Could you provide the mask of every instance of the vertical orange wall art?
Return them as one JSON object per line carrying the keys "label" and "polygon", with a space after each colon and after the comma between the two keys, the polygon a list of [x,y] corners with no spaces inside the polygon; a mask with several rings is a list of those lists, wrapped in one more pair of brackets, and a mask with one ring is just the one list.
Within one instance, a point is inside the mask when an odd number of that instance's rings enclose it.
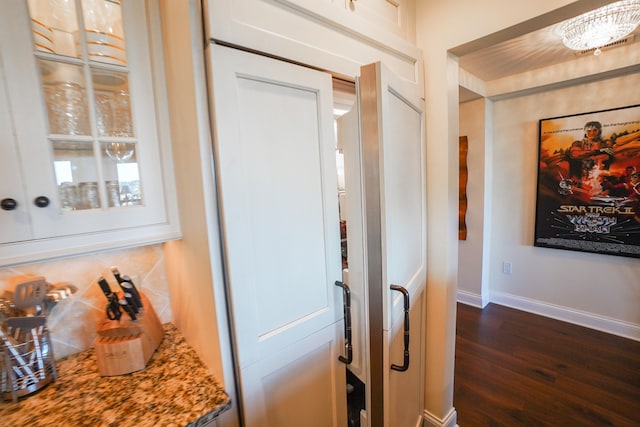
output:
{"label": "vertical orange wall art", "polygon": [[467,234],[466,219],[467,201],[466,190],[468,173],[467,170],[467,163],[468,141],[467,136],[461,136],[459,139],[459,240],[466,240]]}

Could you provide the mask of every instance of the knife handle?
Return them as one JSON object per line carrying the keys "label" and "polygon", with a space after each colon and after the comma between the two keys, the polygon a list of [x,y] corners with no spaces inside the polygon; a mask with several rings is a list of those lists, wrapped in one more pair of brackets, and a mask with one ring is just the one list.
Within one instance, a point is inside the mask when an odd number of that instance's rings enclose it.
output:
{"label": "knife handle", "polygon": [[111,268],[112,273],[118,282],[119,284],[121,281],[121,275],[117,267],[113,266]]}
{"label": "knife handle", "polygon": [[119,303],[122,307],[127,313],[132,321],[138,320],[137,319],[136,314],[132,306],[128,304],[126,300],[120,300]]}
{"label": "knife handle", "polygon": [[131,293],[138,304],[139,308],[143,308],[142,300],[140,294],[132,280],[129,275],[125,275],[122,279],[123,283],[122,284],[126,283],[130,286],[130,290],[127,292]]}
{"label": "knife handle", "polygon": [[139,312],[142,307],[142,302],[135,288],[128,282],[121,282],[119,284],[121,288],[128,303],[133,306],[136,312]]}
{"label": "knife handle", "polygon": [[109,297],[112,293],[111,289],[105,278],[101,276],[98,280],[98,284],[106,297],[109,298]]}
{"label": "knife handle", "polygon": [[131,306],[135,314],[138,314],[140,310],[141,305],[137,303],[134,296],[130,293],[125,291],[124,293],[124,297],[128,305]]}

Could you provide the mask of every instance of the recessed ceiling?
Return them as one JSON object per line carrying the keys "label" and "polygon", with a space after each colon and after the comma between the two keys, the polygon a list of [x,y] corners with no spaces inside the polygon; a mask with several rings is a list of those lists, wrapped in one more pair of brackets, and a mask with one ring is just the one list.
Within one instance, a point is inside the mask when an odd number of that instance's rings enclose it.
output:
{"label": "recessed ceiling", "polygon": [[[581,56],[564,46],[560,38],[554,32],[552,26],[505,41],[487,48],[470,53],[459,58],[459,66],[484,81],[490,81],[495,79],[573,60]],[[640,39],[640,27],[628,43],[637,43]],[[603,56],[615,48],[603,49]]]}
{"label": "recessed ceiling", "polygon": [[[565,62],[576,60],[585,55],[592,55],[592,53],[586,53],[580,54],[565,47],[560,38],[554,31],[556,24],[471,52],[458,57],[458,61],[460,68],[486,82]],[[621,44],[603,49],[600,57],[615,54],[615,49],[619,46],[632,44],[640,47],[640,27]],[[461,87],[460,101],[463,102],[480,96]]]}

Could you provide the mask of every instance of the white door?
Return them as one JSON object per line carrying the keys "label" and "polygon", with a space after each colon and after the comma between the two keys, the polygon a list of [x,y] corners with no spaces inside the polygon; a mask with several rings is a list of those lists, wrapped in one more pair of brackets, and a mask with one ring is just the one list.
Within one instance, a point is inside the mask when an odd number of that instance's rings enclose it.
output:
{"label": "white door", "polygon": [[342,207],[346,210],[340,214],[346,219],[347,229],[347,251],[348,267],[345,271],[344,280],[350,290],[351,310],[350,314],[352,334],[352,359],[348,369],[363,383],[367,384],[368,355],[367,342],[367,290],[365,284],[364,273],[365,261],[363,217],[362,174],[362,158],[361,141],[358,126],[359,118],[357,105],[336,120],[338,141],[342,148],[344,159],[346,204]]}
{"label": "white door", "polygon": [[210,49],[216,173],[220,204],[229,303],[233,330],[241,409],[244,425],[250,427],[344,426],[346,422],[345,366],[337,359],[342,352],[342,289],[334,284],[341,279],[341,262],[335,142],[333,127],[331,76],[325,73],[214,44]]}
{"label": "white door", "polygon": [[421,424],[423,412],[424,345],[423,341],[424,303],[426,280],[426,204],[423,133],[424,107],[418,91],[411,85],[397,78],[379,62],[362,67],[359,82],[360,109],[363,150],[366,226],[368,303],[370,335],[370,377],[368,407],[368,418],[372,426],[401,427],[414,427]]}

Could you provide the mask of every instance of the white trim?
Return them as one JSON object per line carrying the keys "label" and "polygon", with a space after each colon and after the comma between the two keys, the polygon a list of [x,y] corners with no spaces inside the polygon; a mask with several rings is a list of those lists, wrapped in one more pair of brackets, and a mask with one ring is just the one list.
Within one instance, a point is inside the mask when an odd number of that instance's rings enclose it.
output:
{"label": "white trim", "polygon": [[442,419],[432,414],[425,409],[423,417],[424,419],[424,427],[457,427],[457,414],[455,408],[452,407],[447,415]]}
{"label": "white trim", "polygon": [[480,308],[484,308],[490,301],[488,297],[474,293],[466,291],[458,290],[457,293],[457,301],[464,304],[469,305]]}
{"label": "white trim", "polygon": [[490,298],[491,302],[567,322],[638,341],[640,341],[640,325],[574,309],[501,292],[492,292]]}
{"label": "white trim", "polygon": [[334,5],[322,3],[312,0],[206,0],[207,38],[214,40],[218,43],[239,46],[328,71],[346,78],[352,78],[360,74],[360,66],[381,60],[396,74],[415,85],[415,92],[424,93],[424,68],[421,51],[412,43],[376,24],[371,23],[347,10],[342,10]]}
{"label": "white trim", "polygon": [[351,35],[355,39],[360,39],[364,42],[370,44],[382,52],[387,51],[391,54],[409,61],[415,61],[416,55],[416,46],[401,37],[402,28],[389,28],[381,27],[380,23],[369,22],[356,14],[349,12],[346,8],[342,9],[314,0],[274,0],[290,9],[311,17],[321,22],[325,26],[337,32],[344,32]]}

